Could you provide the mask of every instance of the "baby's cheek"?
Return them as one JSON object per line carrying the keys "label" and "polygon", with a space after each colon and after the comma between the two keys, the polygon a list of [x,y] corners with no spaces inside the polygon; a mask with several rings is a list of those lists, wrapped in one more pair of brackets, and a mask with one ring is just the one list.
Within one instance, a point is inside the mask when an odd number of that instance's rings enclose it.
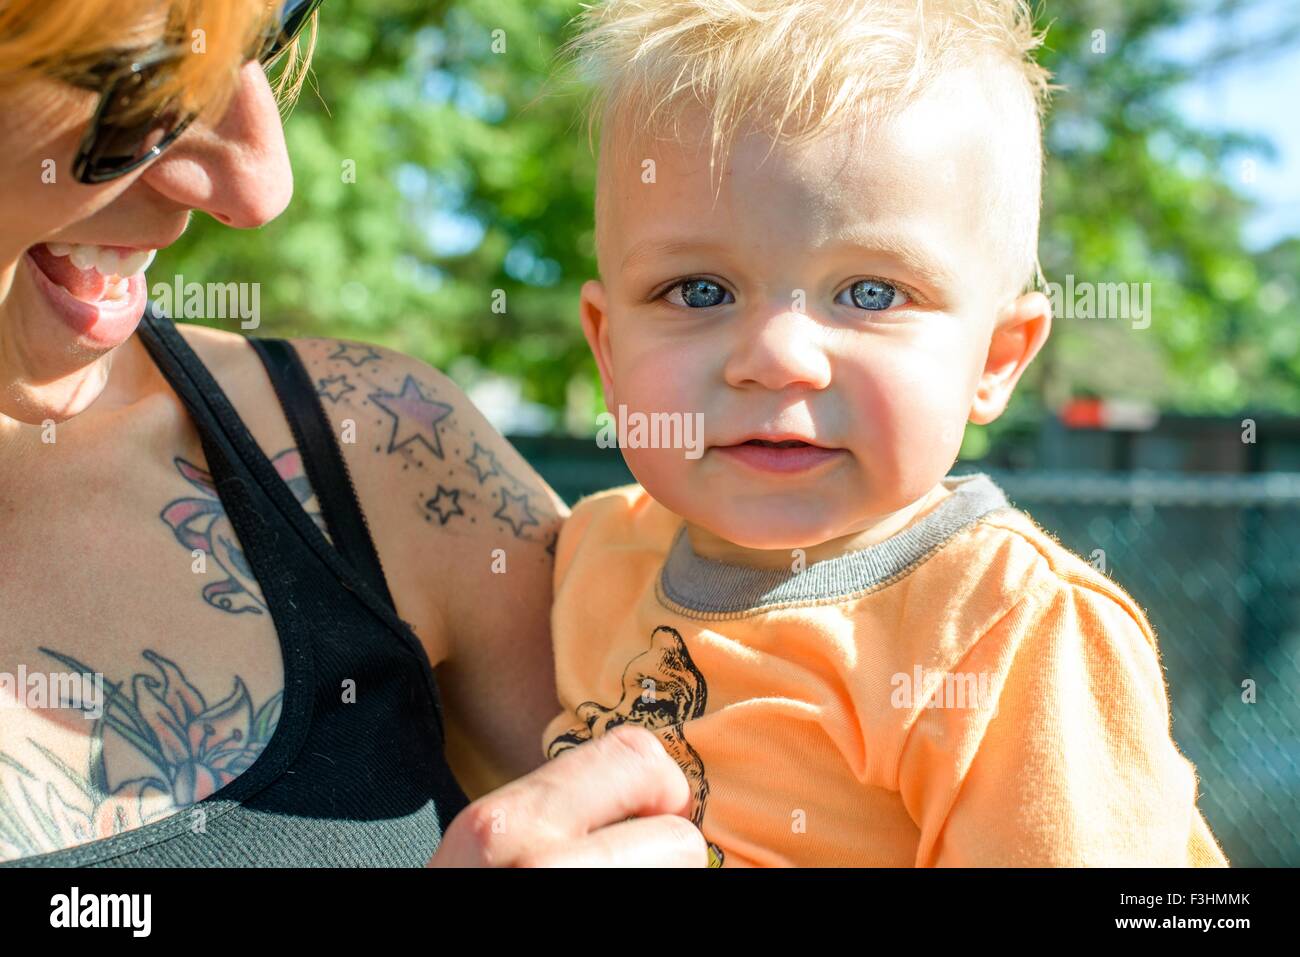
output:
{"label": "baby's cheek", "polygon": [[964,373],[936,375],[930,363],[899,361],[859,379],[852,404],[856,421],[854,427],[858,452],[881,473],[874,477],[903,490],[922,489],[922,493],[947,472],[959,449],[971,399],[964,394]]}
{"label": "baby's cheek", "polygon": [[692,472],[693,462],[685,458],[684,451],[680,449],[626,448],[623,452],[624,459],[637,482],[643,486],[656,500],[670,508],[679,511],[714,491],[699,484]]}
{"label": "baby's cheek", "polygon": [[704,387],[705,373],[693,368],[689,356],[675,356],[664,349],[656,353],[639,356],[616,371],[611,412],[617,421],[620,405],[625,408],[630,440],[635,444],[639,437],[633,432],[639,419],[646,430],[640,434],[639,442],[653,441],[650,415],[657,412],[679,414],[681,423],[680,434],[672,429],[656,438],[676,443],[676,447],[660,448],[623,446],[622,455],[637,481],[662,502],[689,501],[699,495],[700,489],[690,489],[691,467],[702,453],[706,433],[718,424],[709,422],[701,392]]}
{"label": "baby's cheek", "polygon": [[898,393],[888,399],[889,408],[885,417],[888,422],[896,444],[915,456],[918,443],[937,444],[944,447],[960,442],[962,426],[966,417],[962,404],[955,399],[953,391],[936,385],[929,392],[911,391]]}
{"label": "baby's cheek", "polygon": [[692,358],[689,354],[681,355],[664,350],[634,356],[616,368],[613,394],[615,403],[625,405],[629,411],[656,412],[699,412],[703,410],[699,393],[703,385],[705,372],[693,367]]}

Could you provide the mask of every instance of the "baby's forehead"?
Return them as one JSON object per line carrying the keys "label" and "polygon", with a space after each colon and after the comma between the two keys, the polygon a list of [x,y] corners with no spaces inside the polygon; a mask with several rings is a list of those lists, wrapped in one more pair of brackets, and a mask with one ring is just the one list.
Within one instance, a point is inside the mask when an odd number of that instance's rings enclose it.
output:
{"label": "baby's forehead", "polygon": [[[621,124],[602,145],[602,158],[609,157],[600,180],[598,206],[608,218],[603,230],[616,244],[631,245],[637,235],[662,225],[662,220],[690,215],[698,223],[729,220],[740,231],[782,228],[780,213],[787,231],[835,232],[865,219],[885,225],[892,221],[943,229],[988,249],[1004,239],[996,230],[1023,229],[1031,206],[1036,231],[1039,152],[1037,114],[1023,115],[1012,91],[1001,90],[973,70],[949,72],[905,105],[851,117],[807,140],[776,139],[758,123],[742,128],[727,145],[724,160],[711,169],[709,161],[719,159],[710,140],[710,116],[698,106],[674,115],[676,135],[638,132],[631,124]],[[1009,206],[1023,207],[1017,216],[1007,213]]]}

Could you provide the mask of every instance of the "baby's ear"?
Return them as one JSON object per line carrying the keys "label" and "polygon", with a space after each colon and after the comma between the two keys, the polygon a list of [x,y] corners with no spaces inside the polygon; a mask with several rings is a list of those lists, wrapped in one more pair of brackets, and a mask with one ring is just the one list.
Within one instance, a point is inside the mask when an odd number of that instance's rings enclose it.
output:
{"label": "baby's ear", "polygon": [[1007,306],[998,317],[992,334],[985,366],[980,376],[970,410],[969,421],[982,425],[992,422],[1002,414],[1022,374],[1045,342],[1050,331],[1052,316],[1050,301],[1041,292],[1031,292],[1020,296]]}
{"label": "baby's ear", "polygon": [[580,310],[583,331],[600,373],[606,407],[613,410],[613,391],[612,362],[609,338],[609,315],[607,309],[607,298],[603,283],[597,280],[587,280],[581,289]]}

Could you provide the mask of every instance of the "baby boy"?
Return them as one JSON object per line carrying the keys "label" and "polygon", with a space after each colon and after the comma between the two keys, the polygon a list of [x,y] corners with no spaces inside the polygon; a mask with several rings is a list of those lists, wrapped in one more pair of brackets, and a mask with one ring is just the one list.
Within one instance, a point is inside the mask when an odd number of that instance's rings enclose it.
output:
{"label": "baby boy", "polygon": [[580,313],[611,411],[640,429],[622,451],[639,484],[598,493],[577,504],[557,543],[553,631],[562,714],[548,725],[542,744],[552,757],[625,721],[655,730],[692,785],[692,812],[716,865],[934,866],[1227,865],[1196,804],[1196,772],[1171,739],[1168,697],[1154,633],[1130,596],[1014,509],[988,476],[950,476],[967,422],[993,422],[1050,332],[1050,303],[1034,289],[1042,159],[1040,117],[1048,76],[1031,58],[1039,39],[1018,0],[660,0],[609,0],[587,10],[574,44],[601,126],[595,232],[600,279],[584,285]]}

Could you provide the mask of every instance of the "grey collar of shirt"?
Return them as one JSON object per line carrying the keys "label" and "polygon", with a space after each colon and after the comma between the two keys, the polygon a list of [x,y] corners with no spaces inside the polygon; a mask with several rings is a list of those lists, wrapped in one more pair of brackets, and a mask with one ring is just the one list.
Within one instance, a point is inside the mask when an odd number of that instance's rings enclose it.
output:
{"label": "grey collar of shirt", "polygon": [[953,493],[913,525],[879,543],[805,566],[801,571],[747,567],[702,557],[693,550],[684,523],[678,530],[660,572],[658,593],[680,611],[717,614],[760,611],[770,607],[806,603],[820,603],[864,593],[907,573],[961,531],[991,512],[1010,506],[1002,490],[986,474],[978,473],[960,476],[946,476],[942,481]]}

